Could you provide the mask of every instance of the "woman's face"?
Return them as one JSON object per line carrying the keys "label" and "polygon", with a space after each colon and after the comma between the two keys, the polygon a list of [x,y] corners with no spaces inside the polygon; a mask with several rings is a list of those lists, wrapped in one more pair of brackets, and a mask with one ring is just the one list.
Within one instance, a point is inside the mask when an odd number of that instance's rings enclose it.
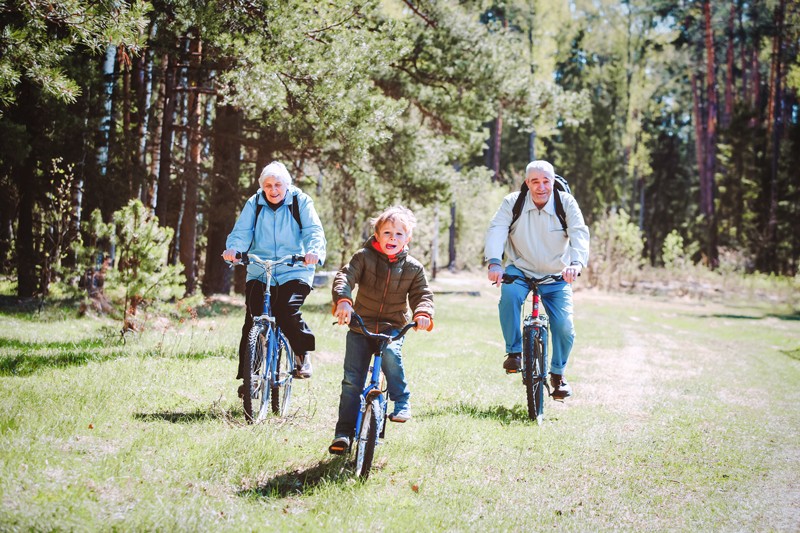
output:
{"label": "woman's face", "polygon": [[271,203],[276,204],[281,202],[285,198],[287,191],[287,185],[281,180],[273,176],[269,176],[262,182],[262,189],[264,192],[267,200]]}

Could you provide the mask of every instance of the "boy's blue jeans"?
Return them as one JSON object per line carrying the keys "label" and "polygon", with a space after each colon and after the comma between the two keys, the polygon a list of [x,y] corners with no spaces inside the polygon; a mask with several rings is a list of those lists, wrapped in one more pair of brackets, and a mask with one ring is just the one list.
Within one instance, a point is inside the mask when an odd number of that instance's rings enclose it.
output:
{"label": "boy's blue jeans", "polygon": [[[563,375],[575,338],[573,315],[572,289],[570,284],[562,281],[539,285],[541,300],[548,315],[552,342],[552,354],[549,372],[556,374]],[[522,352],[521,309],[530,291],[528,286],[519,281],[509,284],[502,284],[499,305],[499,316],[507,352]],[[526,276],[516,267],[509,265],[506,269],[506,273],[513,275]]]}
{"label": "boy's blue jeans", "polygon": [[[351,330],[347,332],[344,365],[344,376],[342,382],[342,391],[340,396],[338,420],[335,429],[335,436],[345,435],[349,437],[353,435],[358,411],[360,406],[360,395],[367,379],[372,356],[379,347],[379,342]],[[389,344],[383,354],[381,367],[386,377],[389,398],[395,402],[395,410],[403,406],[407,406],[410,396],[409,388],[405,378],[401,351],[405,336]],[[381,332],[394,335],[400,331],[395,329]]]}

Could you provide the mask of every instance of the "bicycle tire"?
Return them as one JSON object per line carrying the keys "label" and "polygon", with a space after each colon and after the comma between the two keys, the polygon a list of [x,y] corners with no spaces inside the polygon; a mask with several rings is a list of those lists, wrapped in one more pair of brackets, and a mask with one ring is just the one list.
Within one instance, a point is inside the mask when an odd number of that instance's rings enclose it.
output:
{"label": "bicycle tire", "polygon": [[523,380],[525,384],[528,414],[529,418],[534,421],[541,421],[543,415],[544,399],[544,358],[542,340],[531,324],[523,328],[523,347],[524,369]]}
{"label": "bicycle tire", "polygon": [[367,404],[363,417],[360,433],[356,435],[355,450],[356,455],[355,462],[355,474],[363,480],[368,479],[373,462],[374,453],[378,438],[379,415],[381,411],[380,403],[377,397]]}
{"label": "bicycle tire", "polygon": [[244,391],[243,404],[246,422],[251,424],[262,419],[265,414],[264,409],[269,394],[264,377],[265,371],[267,343],[264,327],[255,326],[250,330],[249,341],[249,371],[244,374]]}
{"label": "bicycle tire", "polygon": [[281,417],[286,416],[290,404],[293,380],[293,375],[295,363],[294,353],[286,337],[281,332],[278,339],[277,351],[276,376],[271,381],[271,402],[272,412]]}

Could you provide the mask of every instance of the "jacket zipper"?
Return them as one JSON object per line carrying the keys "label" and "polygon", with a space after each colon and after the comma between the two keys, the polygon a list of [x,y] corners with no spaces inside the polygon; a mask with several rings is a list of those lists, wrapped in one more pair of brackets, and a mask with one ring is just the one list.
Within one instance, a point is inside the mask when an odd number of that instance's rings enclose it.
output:
{"label": "jacket zipper", "polygon": [[384,306],[386,297],[388,293],[388,287],[391,275],[392,268],[392,264],[388,263],[389,269],[388,267],[387,275],[384,292],[376,323],[376,329],[375,333],[379,333],[379,329],[380,317],[382,313],[382,310]]}

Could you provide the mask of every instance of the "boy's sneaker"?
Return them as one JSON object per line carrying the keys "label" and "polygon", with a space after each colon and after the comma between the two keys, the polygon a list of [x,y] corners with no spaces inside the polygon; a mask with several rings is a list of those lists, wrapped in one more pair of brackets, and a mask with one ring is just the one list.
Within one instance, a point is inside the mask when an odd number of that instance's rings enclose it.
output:
{"label": "boy's sneaker", "polygon": [[401,407],[396,407],[393,413],[388,416],[389,420],[393,422],[402,423],[406,422],[412,418],[409,406],[403,406]]}
{"label": "boy's sneaker", "polygon": [[328,449],[329,453],[336,455],[342,455],[346,453],[350,446],[350,439],[348,436],[340,435],[335,437]]}
{"label": "boy's sneaker", "polygon": [[311,378],[313,373],[313,369],[308,354],[304,354],[295,356],[295,364],[294,377],[298,379],[306,379]]}
{"label": "boy's sneaker", "polygon": [[514,373],[518,372],[521,368],[521,353],[517,352],[508,353],[504,362],[503,363],[503,367],[507,373]]}

